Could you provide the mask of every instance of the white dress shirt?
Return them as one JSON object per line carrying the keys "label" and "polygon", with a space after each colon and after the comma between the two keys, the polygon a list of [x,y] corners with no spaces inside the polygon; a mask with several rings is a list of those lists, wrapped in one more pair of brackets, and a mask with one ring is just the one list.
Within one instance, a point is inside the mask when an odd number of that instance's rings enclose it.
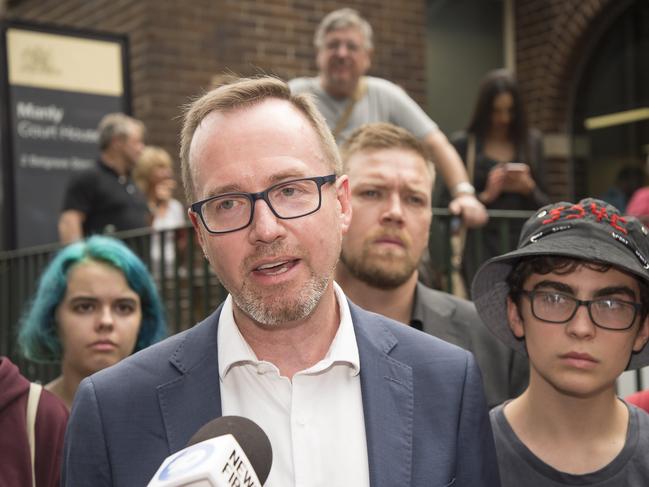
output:
{"label": "white dress shirt", "polygon": [[256,422],[268,434],[273,450],[272,466],[266,485],[270,487],[350,487],[370,487],[364,418],[360,379],[360,365],[358,349],[347,300],[339,286],[334,282],[334,287],[341,319],[337,332],[325,357],[313,366],[295,374],[292,380],[279,374],[279,369],[272,363],[258,359],[239,331],[233,317],[231,296],[227,297],[220,315],[218,333],[218,353],[222,414],[244,416]]}

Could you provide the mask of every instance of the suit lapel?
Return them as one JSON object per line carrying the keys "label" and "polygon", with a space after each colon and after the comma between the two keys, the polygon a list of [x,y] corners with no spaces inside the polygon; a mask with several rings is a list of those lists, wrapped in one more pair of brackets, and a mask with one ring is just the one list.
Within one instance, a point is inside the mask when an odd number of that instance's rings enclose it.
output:
{"label": "suit lapel", "polygon": [[411,484],[413,419],[414,396],[412,370],[409,366],[390,357],[390,352],[397,343],[397,339],[384,324],[351,303],[350,308],[357,340],[361,365],[361,383],[370,475],[370,484],[374,487],[405,485]]}
{"label": "suit lapel", "polygon": [[[350,302],[350,308],[359,350],[361,365],[361,383],[370,475],[370,484],[374,487],[391,487],[395,485],[407,485],[411,484],[414,392],[412,370],[409,366],[390,357],[390,353],[398,341],[386,326]],[[221,310],[220,306],[211,316],[188,331],[186,336],[170,359],[171,365],[179,371],[180,375],[171,381],[158,386],[158,398],[167,436],[170,453],[178,451],[186,446],[187,442],[196,431],[207,422],[221,415],[221,404],[218,367],[217,340],[218,319]]]}
{"label": "suit lapel", "polygon": [[166,431],[170,452],[175,452],[186,447],[188,441],[199,428],[209,421],[221,415],[221,406],[217,346],[218,319],[221,310],[220,306],[213,314],[187,331],[184,339],[170,358],[170,364],[181,373],[178,377],[157,387],[160,408]]}

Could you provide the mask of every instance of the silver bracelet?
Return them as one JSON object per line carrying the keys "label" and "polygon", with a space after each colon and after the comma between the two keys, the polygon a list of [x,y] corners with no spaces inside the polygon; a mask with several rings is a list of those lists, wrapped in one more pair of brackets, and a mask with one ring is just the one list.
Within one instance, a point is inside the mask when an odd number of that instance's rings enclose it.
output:
{"label": "silver bracelet", "polygon": [[451,193],[454,198],[461,194],[475,195],[475,189],[473,185],[466,181],[464,181],[459,183],[452,189]]}

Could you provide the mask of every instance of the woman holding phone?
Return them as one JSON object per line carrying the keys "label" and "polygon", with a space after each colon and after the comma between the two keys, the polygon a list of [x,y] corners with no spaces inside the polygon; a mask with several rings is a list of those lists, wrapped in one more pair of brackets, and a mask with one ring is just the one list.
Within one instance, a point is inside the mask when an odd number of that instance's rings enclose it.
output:
{"label": "woman holding phone", "polygon": [[[534,210],[550,202],[543,185],[544,163],[541,134],[537,131],[529,129],[516,81],[509,71],[501,69],[489,72],[481,82],[477,101],[472,118],[466,130],[452,137],[451,141],[467,166],[467,171],[472,180],[478,199],[489,209]],[[468,231],[463,255],[462,270],[466,285],[470,287],[473,276],[482,262],[494,256],[514,248],[524,220],[511,221],[509,226],[507,248],[503,248],[500,226],[503,220],[492,218],[483,229]],[[477,232],[482,232],[482,239],[478,237]]]}

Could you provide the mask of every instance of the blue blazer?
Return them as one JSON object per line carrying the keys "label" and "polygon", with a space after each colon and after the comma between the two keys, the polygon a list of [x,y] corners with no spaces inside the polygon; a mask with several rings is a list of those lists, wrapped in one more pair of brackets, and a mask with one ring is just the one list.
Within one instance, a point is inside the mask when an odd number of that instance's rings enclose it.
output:
{"label": "blue blazer", "polygon": [[[500,486],[495,449],[478,367],[469,352],[376,314],[370,313],[350,303],[351,313],[360,355],[361,371],[360,376],[365,422],[371,487]],[[219,309],[194,327],[140,352],[84,380],[77,391],[65,439],[62,485],[72,487],[145,486],[167,456],[184,448],[190,437],[204,424],[221,415],[217,346]]]}

